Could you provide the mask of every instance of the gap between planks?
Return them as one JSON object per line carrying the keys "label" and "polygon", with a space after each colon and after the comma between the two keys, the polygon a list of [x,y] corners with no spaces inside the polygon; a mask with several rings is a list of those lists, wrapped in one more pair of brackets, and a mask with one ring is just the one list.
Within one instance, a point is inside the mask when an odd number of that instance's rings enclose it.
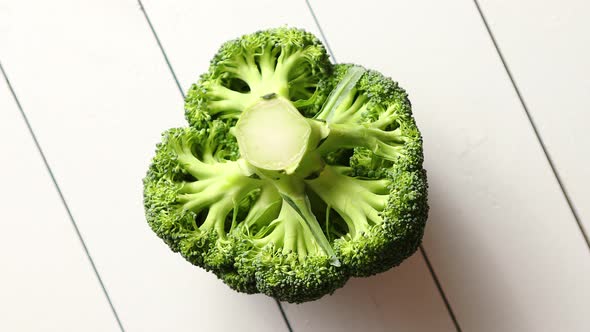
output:
{"label": "gap between planks", "polygon": [[123,332],[125,331],[119,316],[115,308],[104,283],[97,268],[81,233],[71,211],[63,193],[57,181],[49,163],[33,129],[11,83],[5,70],[0,62],[0,71],[6,82],[12,96],[32,138],[39,154],[61,201],[66,211],[69,220],[88,260],[112,312],[119,328]]}
{"label": "gap between planks", "polygon": [[530,124],[542,150],[553,174],[559,186],[563,196],[573,216],[589,250],[590,250],[590,238],[587,231],[582,223],[576,208],[558,171],[538,128],[536,123],[531,113],[516,81],[493,33],[486,17],[478,1],[477,0],[473,0],[478,13],[487,32],[491,40],[501,62],[517,96],[524,112]]}

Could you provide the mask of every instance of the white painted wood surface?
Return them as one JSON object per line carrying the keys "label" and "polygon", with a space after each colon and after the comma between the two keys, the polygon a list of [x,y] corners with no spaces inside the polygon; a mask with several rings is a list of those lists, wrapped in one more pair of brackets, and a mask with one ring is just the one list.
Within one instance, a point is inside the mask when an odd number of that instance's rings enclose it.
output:
{"label": "white painted wood surface", "polygon": [[452,331],[456,330],[428,271],[421,256],[418,252],[396,268],[373,277],[351,279],[344,288],[337,291],[331,296],[314,302],[296,305],[286,304],[285,309],[288,318],[294,331],[409,331]]}
{"label": "white painted wood surface", "polygon": [[94,273],[66,213],[55,188],[22,118],[3,77],[0,78],[0,199],[0,331],[118,331],[118,326]]}
{"label": "white painted wood surface", "polygon": [[360,3],[353,1],[341,1],[337,16],[330,2],[312,1],[312,5],[338,61],[363,63],[391,75],[408,89],[418,123],[424,135],[426,166],[429,173],[431,212],[424,245],[459,321],[465,331],[586,331],[590,325],[589,307],[590,303],[590,261],[587,247],[567,206],[473,3],[468,1],[428,1],[424,0],[387,2],[367,0]]}
{"label": "white painted wood surface", "polygon": [[[338,62],[356,62],[380,70],[398,80],[409,91],[419,126],[424,134],[430,186],[431,212],[424,245],[462,331],[587,331],[590,325],[590,262],[587,248],[473,2],[454,0],[377,1],[369,0],[336,2],[312,0],[311,4]],[[126,331],[283,331],[288,330],[273,299],[237,294],[208,273],[193,267],[168,250],[144,223],[140,182],[162,130],[184,125],[182,97],[136,0],[78,1],[0,0],[0,57],[60,185]],[[0,213],[16,233],[27,233],[26,248],[14,250],[23,241],[12,232],[0,234],[0,330],[36,331],[40,330],[107,331],[119,329],[47,173],[3,80],[0,84],[0,145],[3,155],[23,163],[0,162],[0,203]],[[583,163],[590,136],[587,125],[588,56],[586,4],[580,1],[549,2],[482,0],[482,7],[577,208],[585,223],[588,219],[588,173]],[[343,289],[319,301],[300,305],[282,304],[293,331],[456,331],[423,257],[419,253],[395,269],[375,277],[351,280]],[[204,69],[222,41],[259,29],[288,24],[320,34],[305,1],[234,1],[144,0],[144,5],[184,92]],[[32,188],[44,198],[31,209],[32,202],[14,198],[30,196]],[[45,258],[33,266],[34,254]],[[37,228],[30,227],[40,220],[46,221]]]}
{"label": "white painted wood surface", "polygon": [[588,165],[590,154],[590,22],[588,18],[590,11],[590,2],[582,0],[546,1],[522,0],[518,1],[500,0],[480,0],[481,9],[484,13],[514,78],[533,118],[571,199],[587,232],[590,232],[590,169]]}
{"label": "white painted wood surface", "polygon": [[142,179],[163,129],[184,124],[182,102],[137,3],[130,1],[3,1],[2,21],[11,28],[0,37],[2,63],[11,72],[11,80],[28,115],[106,286],[125,328],[130,331],[274,331],[287,329],[274,301],[266,297],[241,295],[232,291],[210,274],[195,268],[168,250],[164,243],[154,235],[145,222],[142,200]]}
{"label": "white painted wood surface", "polygon": [[[340,330],[357,331],[365,328],[370,331],[390,330],[419,331],[433,330],[453,332],[454,328],[441,298],[422,258],[418,253],[412,260],[398,269],[387,272],[379,277],[362,280],[354,280],[336,292],[334,296],[324,298],[317,302],[297,305],[284,304],[286,313],[295,331],[307,331]],[[202,3],[186,0],[176,2],[176,6],[170,6],[167,1],[145,0],[143,3],[182,87],[185,92],[203,71],[207,70],[210,59],[224,41],[261,29],[285,25],[301,27],[318,35],[320,34],[304,1],[283,1],[261,0],[238,2],[225,0]],[[199,31],[207,31],[212,28],[211,13],[225,12],[224,24],[215,25],[215,33],[200,35]],[[426,320],[414,319],[417,311],[430,318]]]}

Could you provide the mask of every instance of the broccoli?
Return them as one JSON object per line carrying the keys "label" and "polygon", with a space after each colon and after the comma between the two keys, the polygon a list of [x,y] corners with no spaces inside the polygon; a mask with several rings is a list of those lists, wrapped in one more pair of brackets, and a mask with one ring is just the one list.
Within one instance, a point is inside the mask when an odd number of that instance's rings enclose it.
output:
{"label": "broccoli", "polygon": [[298,303],[317,299],[343,286],[350,277],[364,277],[385,271],[399,264],[416,251],[422,238],[428,212],[426,172],[423,168],[422,138],[413,118],[407,94],[396,82],[375,71],[351,64],[333,65],[320,41],[310,33],[295,28],[278,28],[253,33],[225,43],[214,57],[208,71],[190,89],[186,99],[185,114],[190,126],[166,131],[144,179],[144,202],[148,224],[169,247],[193,264],[212,272],[233,289],[247,293],[263,293],[282,301]]}

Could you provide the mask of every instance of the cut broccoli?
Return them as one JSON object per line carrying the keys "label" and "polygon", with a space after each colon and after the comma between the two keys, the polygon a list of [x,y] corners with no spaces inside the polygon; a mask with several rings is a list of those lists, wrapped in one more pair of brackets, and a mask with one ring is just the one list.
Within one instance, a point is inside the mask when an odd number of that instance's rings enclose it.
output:
{"label": "cut broccoli", "polygon": [[354,65],[331,65],[323,45],[313,35],[297,29],[279,28],[254,33],[226,43],[214,58],[209,69],[190,90],[186,102],[186,114],[190,127],[165,131],[144,181],[144,198],[147,220],[154,232],[190,262],[214,273],[233,289],[248,293],[263,293],[280,300],[299,303],[316,299],[341,287],[352,276],[368,276],[385,271],[397,265],[416,251],[422,238],[428,212],[426,174],[423,168],[422,139],[411,113],[411,106],[406,93],[397,83],[375,71]]}

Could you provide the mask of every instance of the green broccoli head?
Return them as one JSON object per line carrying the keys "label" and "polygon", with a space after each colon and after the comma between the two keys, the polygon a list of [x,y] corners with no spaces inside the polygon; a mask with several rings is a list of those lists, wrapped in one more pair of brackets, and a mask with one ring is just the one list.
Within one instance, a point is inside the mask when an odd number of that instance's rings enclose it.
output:
{"label": "green broccoli head", "polygon": [[373,275],[394,267],[416,251],[422,238],[428,211],[426,174],[423,168],[422,138],[413,118],[407,94],[397,83],[377,72],[354,65],[333,65],[329,63],[323,45],[312,35],[297,29],[281,28],[257,32],[226,43],[212,61],[211,68],[188,93],[186,113],[191,127],[174,129],[165,132],[144,181],[144,198],[147,220],[154,232],[190,262],[214,273],[233,289],[247,293],[263,293],[280,300],[298,303],[317,299],[343,286],[348,278]]}

